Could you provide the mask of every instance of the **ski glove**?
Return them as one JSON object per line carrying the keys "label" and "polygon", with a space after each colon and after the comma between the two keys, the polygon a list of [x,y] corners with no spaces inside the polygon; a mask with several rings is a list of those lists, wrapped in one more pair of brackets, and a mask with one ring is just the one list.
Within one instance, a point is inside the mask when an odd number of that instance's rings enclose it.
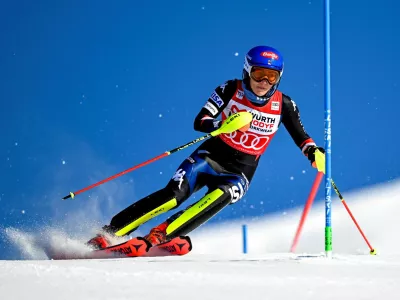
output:
{"label": "ski glove", "polygon": [[317,167],[315,161],[315,151],[318,149],[320,152],[325,153],[325,152],[324,148],[315,146],[313,145],[314,146],[309,146],[305,151],[305,153],[307,156],[312,166],[312,167],[316,168]]}

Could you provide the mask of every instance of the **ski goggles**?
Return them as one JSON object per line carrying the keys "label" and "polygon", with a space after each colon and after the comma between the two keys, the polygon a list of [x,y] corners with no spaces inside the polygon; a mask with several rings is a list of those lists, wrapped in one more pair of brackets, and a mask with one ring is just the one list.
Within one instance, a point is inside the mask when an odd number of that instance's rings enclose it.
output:
{"label": "ski goggles", "polygon": [[272,85],[276,84],[279,80],[280,78],[280,74],[278,71],[270,69],[257,67],[251,67],[250,77],[257,82],[261,82],[264,80],[266,80]]}

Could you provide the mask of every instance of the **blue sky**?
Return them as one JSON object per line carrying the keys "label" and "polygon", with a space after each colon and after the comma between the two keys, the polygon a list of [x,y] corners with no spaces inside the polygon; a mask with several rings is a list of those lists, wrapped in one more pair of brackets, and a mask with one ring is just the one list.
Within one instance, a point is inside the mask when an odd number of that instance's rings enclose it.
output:
{"label": "blue sky", "polygon": [[[253,46],[264,44],[279,48],[286,63],[280,90],[292,97],[299,106],[305,127],[318,144],[323,145],[324,113],[323,9],[321,1],[250,1],[229,3],[225,1],[115,1],[16,1],[0,4],[0,129],[0,218],[3,229],[10,226],[24,230],[40,230],[41,226],[58,224],[71,229],[90,221],[107,222],[117,212],[134,201],[164,186],[180,163],[195,147],[182,151],[80,195],[74,201],[60,201],[61,197],[201,136],[193,130],[193,120],[215,87],[229,79],[241,77],[244,55]],[[396,121],[400,105],[397,98],[400,83],[398,77],[400,45],[398,41],[400,22],[395,14],[399,7],[398,2],[385,0],[374,6],[358,1],[331,1],[332,140],[332,177],[343,192],[394,179],[400,176]],[[282,126],[263,158],[247,196],[235,205],[228,208],[213,221],[251,216],[258,217],[304,204],[316,174]],[[8,242],[1,241],[4,250],[0,258],[13,257]],[[143,228],[148,228],[162,220],[158,219]],[[201,197],[202,191],[188,202]],[[319,199],[324,196],[320,188]]]}

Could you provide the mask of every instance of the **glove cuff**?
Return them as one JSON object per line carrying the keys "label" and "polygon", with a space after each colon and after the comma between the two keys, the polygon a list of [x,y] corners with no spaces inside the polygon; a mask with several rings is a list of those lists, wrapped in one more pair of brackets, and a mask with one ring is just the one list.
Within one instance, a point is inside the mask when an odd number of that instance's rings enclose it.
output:
{"label": "glove cuff", "polygon": [[306,155],[307,155],[306,153],[308,149],[312,146],[313,146],[317,147],[316,146],[315,142],[310,138],[303,142],[303,143],[300,147],[303,154]]}

